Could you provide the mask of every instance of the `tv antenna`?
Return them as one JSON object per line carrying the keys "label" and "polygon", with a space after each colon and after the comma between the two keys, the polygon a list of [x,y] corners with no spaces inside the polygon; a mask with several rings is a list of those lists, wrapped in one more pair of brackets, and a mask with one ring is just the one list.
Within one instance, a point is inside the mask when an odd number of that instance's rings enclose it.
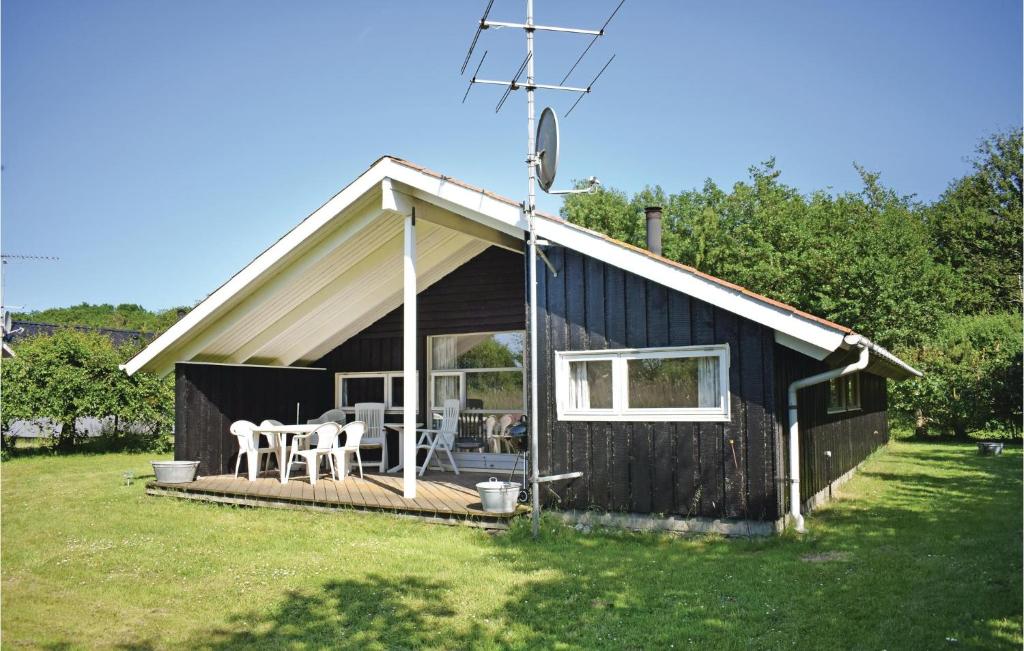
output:
{"label": "tv antenna", "polygon": [[55,256],[35,255],[13,254],[2,253],[0,256],[0,309],[6,308],[6,304],[2,301],[6,298],[6,281],[7,271],[6,266],[12,261],[38,261],[53,262],[61,260]]}
{"label": "tv antenna", "polygon": [[[540,124],[535,124],[535,92],[539,90],[569,92],[578,96],[565,114],[567,118],[584,97],[591,93],[594,85],[614,59],[614,54],[585,87],[565,85],[626,1],[620,0],[600,29],[592,29],[539,25],[534,22],[534,0],[526,0],[526,15],[524,24],[489,19],[494,0],[488,0],[459,73],[465,73],[483,31],[492,28],[523,29],[526,42],[526,55],[516,72],[509,80],[482,79],[478,76],[488,53],[485,49],[475,69],[463,98],[463,104],[475,84],[504,86],[504,92],[494,110],[499,113],[512,92],[521,89],[526,90],[527,106],[528,148],[526,162],[528,173],[528,199],[523,205],[529,232],[530,299],[529,305],[530,371],[530,434],[532,530],[534,538],[539,534],[539,483],[579,477],[583,473],[575,472],[541,478],[539,474],[537,344],[537,260],[538,254],[550,265],[538,248],[535,224],[537,183],[546,193],[559,195],[592,192],[600,185],[596,177],[590,177],[587,187],[560,191],[551,189],[557,170],[559,155],[559,133],[557,116],[551,108],[545,108],[541,115]],[[585,35],[593,37],[558,84],[537,83],[535,76],[534,36],[537,31]]]}

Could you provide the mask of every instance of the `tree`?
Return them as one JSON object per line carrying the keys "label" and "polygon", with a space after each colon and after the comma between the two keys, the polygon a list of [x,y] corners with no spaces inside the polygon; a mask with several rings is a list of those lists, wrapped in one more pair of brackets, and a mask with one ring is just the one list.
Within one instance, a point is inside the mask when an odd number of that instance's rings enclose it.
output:
{"label": "tree", "polygon": [[[561,216],[568,221],[608,235],[616,239],[638,246],[643,246],[644,226],[632,209],[629,199],[624,192],[612,188],[598,187],[596,192],[568,195],[560,211]],[[577,181],[576,186],[581,188],[581,183]]]}
{"label": "tree", "polygon": [[647,188],[630,199],[621,191],[610,189],[587,195],[570,195],[561,213],[565,218],[639,246],[645,246],[643,207],[655,202],[663,205],[663,255],[815,314],[868,333],[884,346],[919,341],[933,330],[937,319],[950,310],[952,277],[948,267],[937,262],[931,252],[928,232],[917,214],[918,206],[881,185],[878,175],[859,168],[865,189],[835,196],[820,191],[807,197],[782,183],[774,159],[750,168],[750,183],[737,183],[728,194],[708,180],[702,189],[666,196],[660,188]]}
{"label": "tree", "polygon": [[1022,211],[1022,132],[1018,130],[990,136],[977,147],[973,173],[953,182],[939,200],[924,212],[937,259],[951,267],[957,276],[957,313],[964,314],[984,312],[1021,311],[1021,288],[1022,250],[1024,246],[1024,215]]}
{"label": "tree", "polygon": [[108,304],[93,304],[83,303],[78,305],[30,312],[12,314],[14,319],[19,320],[58,324],[134,330],[152,333],[159,333],[170,327],[182,316],[190,310],[186,307],[179,307],[153,312],[135,304],[122,304],[115,306]]}
{"label": "tree", "polygon": [[73,448],[77,435],[76,424],[77,418],[114,416],[122,423],[130,423],[153,436],[169,431],[173,409],[173,393],[171,382],[141,373],[129,377],[117,366],[129,356],[129,351],[115,349],[107,338],[99,334],[64,329],[51,336],[34,337],[19,343],[14,358],[5,359],[0,367],[3,395],[0,417],[6,430],[12,421],[46,418],[60,425],[55,447],[63,451]]}
{"label": "tree", "polygon": [[920,347],[901,351],[905,358],[924,372],[924,377],[893,385],[892,401],[894,408],[908,412],[920,408],[927,423],[943,431],[952,432],[957,438],[965,438],[972,431],[1008,428],[1020,432],[1022,396],[1022,345],[1019,316],[1014,314],[954,316],[945,319],[937,333]]}

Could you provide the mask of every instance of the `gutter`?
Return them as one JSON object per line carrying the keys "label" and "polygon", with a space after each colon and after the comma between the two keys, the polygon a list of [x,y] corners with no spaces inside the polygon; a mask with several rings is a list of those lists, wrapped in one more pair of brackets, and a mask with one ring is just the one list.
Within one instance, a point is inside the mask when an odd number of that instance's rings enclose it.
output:
{"label": "gutter", "polygon": [[[843,339],[847,345],[860,347],[859,359],[851,364],[794,381],[788,386],[789,432],[790,511],[797,532],[802,533],[806,531],[800,508],[801,503],[799,486],[800,478],[800,461],[798,407],[797,394],[798,390],[860,371],[868,366],[872,350],[878,347],[862,335],[850,334]],[[900,362],[904,366],[918,375],[921,373]]]}

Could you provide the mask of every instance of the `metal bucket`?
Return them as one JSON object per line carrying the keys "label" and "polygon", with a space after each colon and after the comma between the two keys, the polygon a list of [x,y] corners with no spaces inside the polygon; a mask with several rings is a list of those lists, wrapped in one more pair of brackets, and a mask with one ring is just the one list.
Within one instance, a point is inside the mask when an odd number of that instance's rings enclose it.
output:
{"label": "metal bucket", "polygon": [[195,478],[196,472],[200,461],[151,461],[152,466],[156,477],[156,481],[160,483],[185,483],[192,482]]}
{"label": "metal bucket", "polygon": [[521,488],[520,483],[501,481],[492,476],[488,481],[476,483],[483,510],[494,513],[513,513],[516,508],[518,495]]}
{"label": "metal bucket", "polygon": [[979,454],[983,456],[989,456],[1002,454],[1004,444],[999,442],[979,442],[977,443]]}

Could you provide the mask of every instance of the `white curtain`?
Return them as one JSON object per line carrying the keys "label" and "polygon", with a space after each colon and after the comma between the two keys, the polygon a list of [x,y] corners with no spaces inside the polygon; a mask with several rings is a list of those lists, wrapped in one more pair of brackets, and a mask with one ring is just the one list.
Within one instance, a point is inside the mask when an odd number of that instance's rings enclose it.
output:
{"label": "white curtain", "polygon": [[[431,338],[431,363],[433,370],[442,370],[455,369],[458,355],[457,336],[437,336]],[[444,400],[451,399],[460,400],[459,376],[434,376],[434,408],[442,408]]]}
{"label": "white curtain", "polygon": [[698,361],[698,407],[705,408],[720,407],[719,357],[701,357]]}
{"label": "white curtain", "polygon": [[436,336],[431,338],[432,345],[431,350],[432,366],[433,370],[452,370],[456,368],[456,362],[458,353],[456,336]]}
{"label": "white curtain", "polygon": [[587,362],[570,362],[570,369],[569,396],[569,406],[573,409],[590,409],[590,393],[587,372]]}

